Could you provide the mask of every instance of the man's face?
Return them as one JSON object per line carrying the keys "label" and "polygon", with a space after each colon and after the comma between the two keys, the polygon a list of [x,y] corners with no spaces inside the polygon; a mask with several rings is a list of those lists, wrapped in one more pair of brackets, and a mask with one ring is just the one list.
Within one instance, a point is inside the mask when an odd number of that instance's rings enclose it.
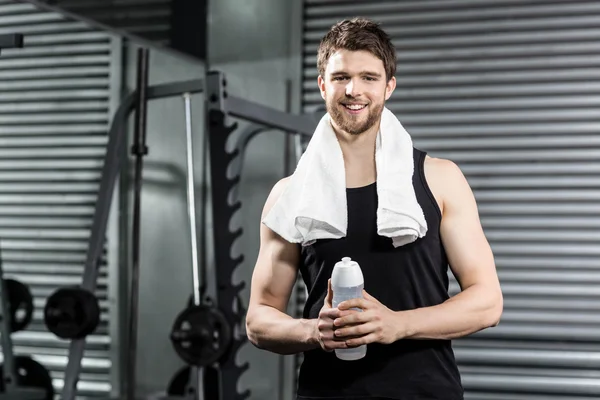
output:
{"label": "man's face", "polygon": [[319,76],[318,82],[322,97],[325,101],[327,109],[335,128],[340,129],[350,134],[355,135],[361,134],[378,123],[386,100],[391,96],[396,84],[395,77],[387,81],[383,62],[368,51],[351,51],[341,49],[332,54],[327,63],[324,77]]}

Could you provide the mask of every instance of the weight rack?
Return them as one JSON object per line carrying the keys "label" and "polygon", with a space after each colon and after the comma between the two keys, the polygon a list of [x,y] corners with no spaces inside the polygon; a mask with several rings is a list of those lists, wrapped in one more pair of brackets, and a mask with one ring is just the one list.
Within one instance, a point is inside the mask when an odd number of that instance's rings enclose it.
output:
{"label": "weight rack", "polygon": [[[216,299],[210,299],[211,307],[215,307],[224,317],[232,332],[231,338],[224,353],[217,362],[207,366],[200,360],[188,364],[189,383],[186,387],[186,398],[196,398],[210,400],[243,400],[249,396],[249,392],[237,393],[238,380],[249,365],[238,366],[235,360],[239,349],[247,340],[243,323],[246,311],[239,296],[245,284],[232,285],[233,272],[243,261],[243,256],[231,258],[233,243],[243,234],[242,229],[232,232],[229,228],[232,217],[241,207],[237,188],[241,178],[244,155],[249,141],[262,132],[275,129],[305,137],[311,136],[318,122],[315,115],[295,115],[229,95],[226,89],[227,82],[222,72],[209,72],[205,79],[176,82],[151,86],[147,86],[148,62],[148,49],[139,49],[138,54],[138,76],[136,90],[124,97],[113,118],[108,135],[108,139],[81,285],[74,289],[83,294],[94,297],[116,179],[124,167],[127,122],[131,112],[135,111],[135,138],[131,152],[136,158],[136,199],[134,204],[133,263],[128,275],[130,292],[127,335],[128,363],[121,383],[129,400],[134,400],[137,320],[137,283],[139,272],[139,247],[135,243],[139,240],[140,186],[142,159],[148,150],[145,143],[146,117],[146,105],[149,100],[180,96],[186,100],[186,111],[189,111],[189,94],[204,93],[206,108],[206,133],[208,140],[214,247],[216,276],[213,283],[216,290]],[[75,400],[86,338],[90,330],[71,338],[63,388],[60,398],[64,400]],[[237,128],[237,123],[232,123],[229,118],[239,118],[253,123],[236,137],[234,150],[229,152],[226,145]],[[193,306],[203,301],[198,277],[203,277],[203,266],[194,264]],[[51,295],[46,306],[45,315],[47,322],[50,300],[64,288]],[[186,129],[191,130],[190,123],[186,120]]]}

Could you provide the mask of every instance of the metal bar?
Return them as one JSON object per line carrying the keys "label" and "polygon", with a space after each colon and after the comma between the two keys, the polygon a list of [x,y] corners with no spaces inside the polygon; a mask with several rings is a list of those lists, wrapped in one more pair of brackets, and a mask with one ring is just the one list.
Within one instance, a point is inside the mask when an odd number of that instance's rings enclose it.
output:
{"label": "metal bar", "polygon": [[149,87],[147,91],[147,99],[155,99],[182,95],[187,92],[191,94],[196,93],[204,92],[205,88],[205,81],[198,79],[194,80],[190,80],[178,82],[161,84]]}
{"label": "metal bar", "polygon": [[[121,164],[125,136],[124,131],[127,122],[127,118],[132,109],[135,102],[135,97],[132,93],[124,99],[116,113],[111,126],[101,178],[92,226],[82,283],[82,288],[94,292],[97,284],[98,268],[101,258],[108,219],[115,183]],[[76,396],[76,387],[81,367],[81,363],[85,346],[85,339],[71,341],[69,348],[69,353],[61,399],[66,400],[74,400]]]}
{"label": "metal bar", "polygon": [[16,389],[16,380],[14,364],[14,360],[13,345],[11,333],[12,319],[10,312],[10,305],[7,293],[3,269],[3,263],[1,253],[0,256],[0,308],[1,312],[0,321],[0,329],[3,359],[3,374],[2,378],[4,381],[5,391],[10,391]]}
{"label": "metal bar", "polygon": [[189,92],[184,94],[185,115],[186,137],[187,174],[187,190],[188,212],[191,243],[192,259],[193,295],[194,305],[200,305],[202,300],[200,293],[200,273],[198,261],[196,218],[195,192],[194,187],[195,183],[193,165],[193,151],[192,130],[191,107],[191,100]]}
{"label": "metal bar", "polygon": [[145,48],[138,49],[137,70],[137,104],[135,116],[134,137],[134,143],[131,150],[136,159],[135,166],[132,241],[132,262],[130,278],[130,295],[128,319],[128,347],[127,372],[127,399],[135,400],[135,392],[137,345],[137,319],[139,296],[140,244],[141,230],[141,191],[143,167],[143,157],[149,153],[146,144],[147,98],[149,56],[149,50]]}
{"label": "metal bar", "polygon": [[5,35],[0,35],[0,50],[4,48],[22,48],[23,46],[23,34],[3,34]]}
{"label": "metal bar", "polygon": [[310,137],[313,133],[316,127],[318,122],[308,115],[300,115],[284,112],[243,99],[232,96],[228,96],[224,101],[224,112],[231,116],[242,118],[249,121],[269,126],[273,128]]}

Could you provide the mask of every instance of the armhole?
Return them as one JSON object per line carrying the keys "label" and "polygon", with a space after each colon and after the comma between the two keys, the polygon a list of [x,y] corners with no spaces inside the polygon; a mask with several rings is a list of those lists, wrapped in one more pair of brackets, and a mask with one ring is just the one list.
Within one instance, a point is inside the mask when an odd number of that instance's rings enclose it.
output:
{"label": "armhole", "polygon": [[419,157],[417,164],[418,168],[418,172],[419,178],[423,187],[433,206],[441,222],[442,216],[441,209],[440,209],[436,199],[431,190],[427,182],[424,169],[424,164],[426,157],[427,153],[421,150],[417,150]]}

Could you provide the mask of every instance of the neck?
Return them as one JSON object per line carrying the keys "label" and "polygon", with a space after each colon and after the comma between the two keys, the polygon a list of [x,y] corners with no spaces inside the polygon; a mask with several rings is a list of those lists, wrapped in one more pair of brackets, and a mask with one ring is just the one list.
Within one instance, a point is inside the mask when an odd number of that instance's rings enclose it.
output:
{"label": "neck", "polygon": [[346,181],[347,187],[361,187],[373,183],[376,179],[375,150],[376,139],[379,128],[379,122],[368,130],[358,135],[352,135],[346,132],[340,130],[335,127],[334,128],[344,159],[346,174]]}

